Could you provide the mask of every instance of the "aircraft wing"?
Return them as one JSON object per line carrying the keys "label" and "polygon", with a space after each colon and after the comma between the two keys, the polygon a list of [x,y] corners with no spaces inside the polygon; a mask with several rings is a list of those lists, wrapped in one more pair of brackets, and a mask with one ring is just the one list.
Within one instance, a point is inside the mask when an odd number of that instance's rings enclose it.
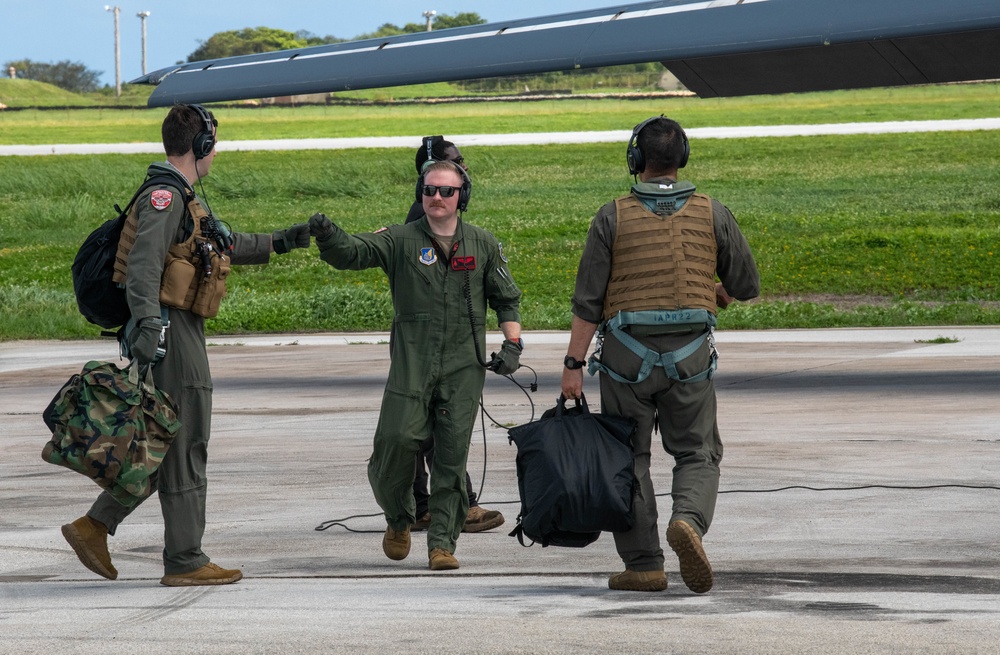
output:
{"label": "aircraft wing", "polygon": [[148,100],[151,107],[180,103],[225,101],[515,75],[657,61],[663,63],[689,89],[702,97],[716,97],[873,87],[1000,78],[1000,2],[992,0],[662,0],[513,21],[189,63],[160,69],[132,82],[159,85]]}

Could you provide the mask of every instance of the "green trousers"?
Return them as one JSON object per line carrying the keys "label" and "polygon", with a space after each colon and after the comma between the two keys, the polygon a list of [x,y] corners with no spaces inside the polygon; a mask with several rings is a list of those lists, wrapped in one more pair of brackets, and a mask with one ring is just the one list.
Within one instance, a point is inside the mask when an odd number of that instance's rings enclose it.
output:
{"label": "green trousers", "polygon": [[400,531],[416,521],[413,485],[415,472],[414,461],[421,443],[430,437],[434,437],[434,454],[430,474],[430,497],[428,503],[431,520],[427,533],[428,552],[438,547],[454,553],[469,507],[466,485],[466,470],[470,439],[483,386],[484,372],[480,367],[467,367],[430,383],[422,393],[406,393],[387,387],[383,397],[378,425],[375,433],[373,453],[368,466],[368,476],[376,501],[384,512],[387,524]]}
{"label": "green trousers", "polygon": [[[168,331],[168,344],[166,357],[154,366],[154,383],[171,397],[176,406],[181,426],[162,463],[151,480],[151,488],[156,488],[164,521],[164,540],[163,561],[165,574],[180,574],[196,570],[210,561],[200,548],[206,525],[207,466],[207,449],[211,427],[212,389],[203,334],[203,321],[190,312],[171,311],[171,325]],[[118,526],[140,503],[131,508],[121,505],[108,492],[102,492],[88,512],[89,516],[107,526],[113,536]]]}
{"label": "green trousers", "polygon": [[[620,383],[602,374],[600,380],[602,413],[633,418],[638,424],[633,443],[638,491],[634,504],[635,524],[628,532],[614,534],[616,548],[626,567],[638,571],[662,570],[664,566],[655,494],[650,475],[651,442],[654,426],[658,427],[665,450],[674,457],[671,520],[684,519],[702,536],[708,531],[714,516],[723,450],[716,419],[717,407],[713,380],[685,384],[669,379],[661,367],[655,367],[647,379],[635,385]],[[605,341],[602,360],[619,374],[635,379],[642,361],[610,335]],[[638,338],[647,346],[659,352],[677,350],[698,335],[663,335]],[[677,365],[681,377],[689,377],[705,369],[709,364],[710,346],[706,342],[698,351]]]}

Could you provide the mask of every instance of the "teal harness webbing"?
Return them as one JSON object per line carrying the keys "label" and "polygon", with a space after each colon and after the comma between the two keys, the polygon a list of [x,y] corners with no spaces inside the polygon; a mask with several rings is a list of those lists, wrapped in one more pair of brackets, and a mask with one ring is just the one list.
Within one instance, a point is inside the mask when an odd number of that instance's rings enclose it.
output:
{"label": "teal harness webbing", "polygon": [[[684,383],[699,382],[712,377],[717,367],[718,356],[713,340],[709,367],[696,375],[686,378],[681,378],[675,365],[695,353],[706,340],[711,340],[713,327],[717,324],[715,315],[704,309],[691,310],[652,310],[633,312],[620,312],[602,324],[600,328],[601,335],[606,335],[609,330],[621,343],[642,360],[642,365],[635,380],[625,378],[602,363],[596,351],[589,359],[588,371],[591,376],[599,371],[605,373],[618,382],[628,384],[636,384],[645,380],[656,366],[662,366],[668,378]],[[677,325],[679,324],[705,324],[705,330],[700,336],[680,349],[664,353],[657,352],[647,347],[622,329],[629,325]]]}

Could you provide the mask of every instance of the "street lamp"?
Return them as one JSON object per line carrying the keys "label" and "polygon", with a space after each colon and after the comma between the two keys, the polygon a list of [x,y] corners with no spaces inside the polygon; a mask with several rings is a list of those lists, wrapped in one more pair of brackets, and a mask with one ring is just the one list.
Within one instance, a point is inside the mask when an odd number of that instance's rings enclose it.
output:
{"label": "street lamp", "polygon": [[432,26],[431,22],[432,18],[436,15],[436,11],[430,10],[422,13],[426,20],[426,31],[432,31]]}
{"label": "street lamp", "polygon": [[120,39],[119,24],[120,6],[111,6],[105,5],[105,11],[113,12],[114,18],[114,31],[115,53],[116,96],[121,97],[121,81],[120,58]]}
{"label": "street lamp", "polygon": [[142,74],[146,75],[147,71],[146,48],[146,18],[152,13],[148,10],[137,13],[137,17],[140,17],[142,29],[141,34],[142,60]]}

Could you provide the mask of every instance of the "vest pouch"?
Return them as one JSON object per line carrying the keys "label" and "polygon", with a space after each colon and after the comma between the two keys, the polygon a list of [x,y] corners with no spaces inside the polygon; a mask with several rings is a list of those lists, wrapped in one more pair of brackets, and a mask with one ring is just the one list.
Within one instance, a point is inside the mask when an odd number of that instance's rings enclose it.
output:
{"label": "vest pouch", "polygon": [[193,263],[185,259],[168,254],[164,269],[159,297],[160,303],[172,307],[184,309],[190,307],[195,298],[194,289],[194,283],[197,270]]}
{"label": "vest pouch", "polygon": [[218,313],[222,299],[226,294],[226,282],[230,269],[230,264],[228,258],[213,249],[210,256],[211,266],[211,274],[204,276],[198,288],[191,308],[192,312],[205,318],[214,318]]}

